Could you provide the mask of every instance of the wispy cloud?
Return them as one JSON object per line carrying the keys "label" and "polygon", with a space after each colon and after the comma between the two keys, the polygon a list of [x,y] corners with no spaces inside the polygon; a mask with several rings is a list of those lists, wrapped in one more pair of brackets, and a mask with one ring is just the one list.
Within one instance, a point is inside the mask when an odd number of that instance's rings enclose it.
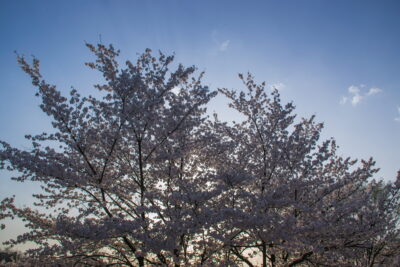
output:
{"label": "wispy cloud", "polygon": [[370,88],[367,94],[367,96],[369,96],[380,93],[383,91],[379,88]]}
{"label": "wispy cloud", "polygon": [[276,82],[278,83],[274,83],[270,85],[269,84],[269,88],[272,90],[276,89],[277,90],[283,90],[281,89],[285,88],[285,84],[281,82]]}
{"label": "wispy cloud", "polygon": [[352,87],[351,85],[348,89],[348,92],[354,95],[357,94],[361,93],[360,92],[360,88],[357,86],[352,85]]}
{"label": "wispy cloud", "polygon": [[339,103],[343,105],[350,101],[351,105],[356,106],[360,104],[364,98],[383,92],[380,88],[370,88],[367,93],[362,93],[361,88],[367,87],[363,84],[356,86],[355,85],[351,85],[348,89],[348,96],[342,96],[342,97]]}
{"label": "wispy cloud", "polygon": [[230,43],[230,40],[226,40],[222,42],[219,46],[219,50],[221,51],[225,51],[228,47]]}
{"label": "wispy cloud", "polygon": [[355,106],[359,104],[363,98],[364,97],[359,94],[355,94],[352,96],[351,103],[354,107]]}
{"label": "wispy cloud", "polygon": [[398,106],[397,107],[398,115],[399,116],[395,117],[395,121],[396,121],[400,122],[400,105]]}
{"label": "wispy cloud", "polygon": [[[223,40],[220,36],[219,32],[215,29],[214,29],[211,34],[212,39],[213,41],[217,46],[218,51],[223,52],[227,50],[231,42],[229,39],[227,39]],[[220,40],[222,39],[223,41]]]}

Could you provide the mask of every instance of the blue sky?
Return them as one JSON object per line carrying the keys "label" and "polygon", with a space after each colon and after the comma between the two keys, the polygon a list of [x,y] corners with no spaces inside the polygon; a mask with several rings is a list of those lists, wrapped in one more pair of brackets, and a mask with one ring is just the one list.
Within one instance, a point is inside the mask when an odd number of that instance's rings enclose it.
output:
{"label": "blue sky", "polygon": [[[206,72],[204,83],[215,89],[219,87],[242,88],[236,73],[253,72],[257,81],[279,86],[284,101],[294,101],[299,116],[309,116],[316,113],[317,120],[325,122],[323,138],[335,137],[340,147],[339,153],[357,158],[374,157],[381,171],[376,178],[393,179],[400,165],[400,1],[310,1],[169,1],[165,0],[133,1],[18,1],[2,0],[0,6],[0,139],[22,148],[28,146],[23,137],[26,133],[37,133],[51,129],[49,120],[40,110],[28,77],[17,67],[15,51],[21,54],[34,55],[41,60],[42,72],[47,80],[58,85],[60,90],[66,92],[72,86],[88,94],[100,76],[82,64],[92,58],[84,43],[112,43],[122,51],[122,59],[135,59],[137,54],[148,48],[176,54],[176,61],[188,65],[195,65]],[[21,199],[20,203],[28,201],[32,186],[20,185],[7,181],[8,173],[0,172],[0,198],[16,193]],[[209,106],[210,111],[217,111],[225,120],[235,119],[225,106],[223,97],[217,97]]]}

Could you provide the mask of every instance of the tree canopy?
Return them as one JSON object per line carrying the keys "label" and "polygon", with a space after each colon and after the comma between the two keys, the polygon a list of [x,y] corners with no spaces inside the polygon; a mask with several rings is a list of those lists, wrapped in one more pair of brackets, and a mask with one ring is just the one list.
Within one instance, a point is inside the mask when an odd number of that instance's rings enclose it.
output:
{"label": "tree canopy", "polygon": [[[32,240],[37,246],[26,251],[30,262],[36,264],[96,265],[107,264],[130,266],[370,266],[393,265],[400,257],[399,224],[400,171],[395,182],[375,181],[373,176],[378,170],[373,159],[359,161],[338,156],[335,139],[319,140],[323,125],[315,121],[315,117],[297,119],[293,103],[282,104],[278,90],[268,90],[265,83],[257,84],[251,74],[239,75],[245,90],[218,89],[214,91],[202,84],[203,73],[197,74],[196,67],[172,66],[173,56],[155,55],[148,49],[134,62],[128,61],[121,67],[118,60],[119,52],[112,46],[87,44],[96,60],[85,65],[102,73],[105,82],[95,85],[95,96],[81,96],[75,88],[66,97],[53,85],[44,80],[39,69],[39,60],[34,57],[30,64],[24,56],[18,56],[19,65],[31,78],[41,102],[40,108],[51,118],[54,132],[25,137],[32,142],[32,148],[23,150],[13,147],[4,141],[0,141],[0,168],[18,172],[14,179],[20,182],[30,180],[43,184],[43,193],[35,195],[36,205],[52,211],[46,212],[32,207],[18,208],[11,196],[0,202],[0,219],[19,217],[25,221],[28,231],[5,244],[13,246]],[[216,113],[212,119],[206,113],[207,104],[219,92],[230,101],[229,107],[240,113],[243,119],[232,123],[221,121]]]}

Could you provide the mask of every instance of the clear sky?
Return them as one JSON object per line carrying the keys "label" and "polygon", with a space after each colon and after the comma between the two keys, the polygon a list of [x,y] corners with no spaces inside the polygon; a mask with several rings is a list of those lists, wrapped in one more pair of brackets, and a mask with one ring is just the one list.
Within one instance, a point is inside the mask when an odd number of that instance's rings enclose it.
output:
{"label": "clear sky", "polygon": [[[0,8],[0,139],[19,147],[29,147],[22,136],[50,130],[49,120],[38,108],[39,103],[29,79],[17,66],[15,51],[21,54],[34,55],[41,60],[42,72],[47,80],[66,92],[72,85],[88,95],[99,76],[82,64],[92,58],[84,43],[112,43],[122,51],[122,59],[133,59],[146,48],[176,54],[176,60],[186,65],[195,65],[206,72],[204,83],[215,89],[219,87],[242,88],[236,74],[251,71],[259,82],[265,81],[280,88],[284,101],[294,101],[299,116],[309,116],[316,113],[317,120],[325,123],[323,138],[335,137],[340,147],[339,154],[359,158],[374,157],[381,170],[376,177],[391,181],[400,167],[400,1],[305,0],[301,1],[188,1],[152,0],[144,1],[102,0],[68,1],[21,1],[1,0]],[[0,172],[0,199],[12,194],[17,194],[21,204],[29,200],[33,185],[20,185],[8,181],[9,173]],[[225,106],[222,97],[217,97],[209,106],[210,111],[220,112],[222,118],[229,120],[235,119]]]}

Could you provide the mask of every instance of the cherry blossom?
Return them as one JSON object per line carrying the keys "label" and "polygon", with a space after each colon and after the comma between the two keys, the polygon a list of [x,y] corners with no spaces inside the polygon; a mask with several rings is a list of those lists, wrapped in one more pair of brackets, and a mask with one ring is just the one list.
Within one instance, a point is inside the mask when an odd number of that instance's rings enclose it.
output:
{"label": "cherry blossom", "polygon": [[[399,258],[399,209],[400,171],[394,183],[373,180],[378,170],[373,159],[359,161],[339,156],[335,139],[319,140],[323,125],[314,116],[297,120],[293,103],[282,104],[278,90],[270,91],[265,83],[257,84],[252,75],[239,75],[244,85],[244,91],[223,89],[212,91],[202,83],[203,73],[197,74],[195,67],[178,66],[172,70],[173,57],[159,53],[155,57],[149,48],[134,62],[128,61],[121,67],[118,60],[119,52],[112,46],[86,44],[97,60],[85,64],[103,74],[104,82],[96,85],[94,95],[82,96],[73,88],[67,97],[53,85],[44,80],[39,69],[39,60],[34,57],[30,64],[24,56],[18,56],[19,65],[31,78],[41,102],[40,108],[51,118],[54,132],[25,136],[32,144],[30,149],[18,149],[0,140],[0,168],[16,172],[15,180],[21,182],[29,180],[43,185],[43,192],[35,195],[35,206],[20,208],[15,205],[13,196],[0,202],[0,219],[19,217],[26,222],[27,232],[4,244],[14,246],[29,241],[37,245],[26,251],[30,264],[90,265],[113,264],[127,266],[347,266],[392,266]],[[207,103],[219,92],[230,101],[229,107],[240,113],[244,119],[233,123],[221,121],[216,113],[213,119],[207,116]]]}

